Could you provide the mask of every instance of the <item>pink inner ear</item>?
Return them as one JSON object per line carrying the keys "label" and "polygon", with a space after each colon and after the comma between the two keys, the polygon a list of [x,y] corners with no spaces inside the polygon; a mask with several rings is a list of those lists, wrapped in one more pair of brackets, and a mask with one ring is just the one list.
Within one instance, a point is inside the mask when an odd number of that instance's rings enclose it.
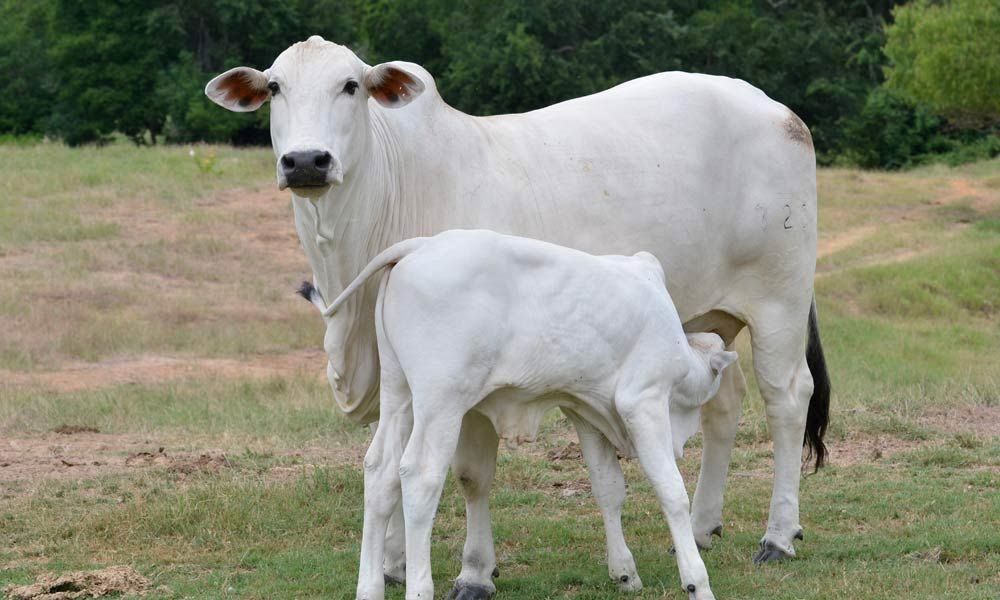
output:
{"label": "pink inner ear", "polygon": [[380,102],[386,104],[393,104],[397,102],[402,98],[407,98],[410,94],[409,87],[415,85],[414,79],[401,70],[389,67],[383,71],[381,79],[378,84],[370,90],[371,95]]}
{"label": "pink inner ear", "polygon": [[217,87],[225,93],[225,101],[232,103],[237,103],[242,107],[246,107],[262,103],[267,99],[268,93],[266,87],[258,88],[254,85],[254,78],[249,74],[242,72],[237,72],[228,76],[218,83]]}

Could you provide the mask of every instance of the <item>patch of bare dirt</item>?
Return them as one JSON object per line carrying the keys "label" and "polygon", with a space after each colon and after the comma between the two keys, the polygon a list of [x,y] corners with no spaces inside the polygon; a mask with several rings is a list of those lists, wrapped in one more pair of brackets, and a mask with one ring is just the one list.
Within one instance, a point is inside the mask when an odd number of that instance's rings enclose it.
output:
{"label": "patch of bare dirt", "polygon": [[60,392],[73,392],[126,384],[155,384],[188,378],[245,378],[264,379],[272,377],[294,375],[312,371],[319,377],[326,361],[325,354],[320,350],[308,350],[276,356],[257,357],[240,360],[234,359],[182,358],[162,356],[145,356],[136,358],[108,360],[94,363],[72,363],[57,371],[41,372],[17,372],[0,370],[0,382],[15,386],[37,386]]}
{"label": "patch of bare dirt", "polygon": [[831,465],[844,467],[862,464],[885,464],[891,462],[895,455],[938,443],[940,441],[920,440],[910,440],[888,435],[864,436],[851,436],[844,440],[828,441],[827,445],[830,452],[828,461]]}
{"label": "patch of bare dirt", "polygon": [[830,236],[825,236],[818,241],[817,254],[818,258],[824,258],[850,247],[861,241],[878,230],[878,227],[874,225],[868,225],[849,230]]}
{"label": "patch of bare dirt", "polygon": [[81,433],[99,433],[99,429],[90,426],[70,425],[65,425],[65,424],[51,430],[55,433],[70,435]]}
{"label": "patch of bare dirt", "polygon": [[932,201],[932,204],[939,205],[955,204],[964,201],[968,201],[970,206],[978,212],[983,213],[991,211],[1000,207],[1000,193],[978,187],[971,181],[967,179],[956,179],[949,182],[950,190],[945,194]]}
{"label": "patch of bare dirt", "polygon": [[589,479],[579,479],[581,480],[559,481],[552,483],[552,487],[558,490],[559,495],[565,498],[577,496],[588,495],[591,493],[591,484]]}
{"label": "patch of bare dirt", "polygon": [[[0,488],[6,497],[30,493],[42,481],[83,481],[109,475],[159,470],[182,479],[192,474],[205,473],[218,473],[226,469],[254,468],[230,457],[225,449],[211,448],[212,440],[184,437],[176,440],[132,434],[108,434],[84,432],[68,435],[48,432],[43,434],[0,440]],[[366,444],[333,443],[328,446],[312,446],[298,449],[277,451],[272,455],[280,461],[294,464],[265,467],[260,473],[269,482],[287,481],[322,467],[348,465],[357,467],[362,464]]]}
{"label": "patch of bare dirt", "polygon": [[947,433],[959,435],[969,435],[986,439],[995,438],[1000,438],[1000,406],[966,406],[962,407],[936,407],[925,414],[920,420],[921,425]]}
{"label": "patch of bare dirt", "polygon": [[144,595],[150,590],[151,582],[132,568],[127,566],[113,566],[98,570],[74,572],[58,576],[51,573],[39,575],[34,584],[22,586],[11,585],[6,587],[4,591],[11,600],[69,600],[104,597],[113,594],[122,594],[127,596]]}
{"label": "patch of bare dirt", "polygon": [[551,449],[545,454],[550,461],[562,461],[567,460],[578,461],[582,460],[582,452],[578,442],[570,442],[564,446]]}

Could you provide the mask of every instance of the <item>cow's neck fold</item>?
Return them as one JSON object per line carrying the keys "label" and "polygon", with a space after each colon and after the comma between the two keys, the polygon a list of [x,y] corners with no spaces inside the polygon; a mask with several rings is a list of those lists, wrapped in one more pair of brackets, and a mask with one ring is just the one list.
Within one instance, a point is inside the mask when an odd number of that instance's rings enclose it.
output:
{"label": "cow's neck fold", "polygon": [[[399,184],[404,172],[390,129],[378,111],[371,112],[370,132],[355,169],[347,174],[343,183],[315,201],[299,197],[294,197],[295,219],[300,240],[310,262],[318,288],[328,303],[337,296],[360,272],[376,254],[401,238],[404,233],[400,228],[403,218],[397,205]],[[343,412],[360,420],[368,420],[371,409],[377,406],[378,372],[373,310],[376,288],[373,282],[353,296],[336,315],[328,319],[324,345],[332,367],[342,383],[334,389],[335,398]]]}
{"label": "cow's neck fold", "polygon": [[328,301],[337,296],[376,254],[397,240],[399,217],[395,208],[401,166],[391,144],[391,134],[378,114],[372,111],[371,134],[366,141],[362,156],[354,172],[347,175],[343,184],[332,189],[325,195],[314,202],[304,198],[295,198],[296,222],[304,221],[299,233],[315,274],[319,288]]}

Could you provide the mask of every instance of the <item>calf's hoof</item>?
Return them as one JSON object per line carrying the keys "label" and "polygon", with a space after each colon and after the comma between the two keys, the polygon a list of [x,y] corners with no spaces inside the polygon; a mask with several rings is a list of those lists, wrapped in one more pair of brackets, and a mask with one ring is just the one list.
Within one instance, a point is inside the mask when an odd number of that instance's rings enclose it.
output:
{"label": "calf's hoof", "polygon": [[406,581],[402,578],[398,578],[388,573],[384,573],[384,581],[386,586],[396,586],[403,585]]}
{"label": "calf's hoof", "polygon": [[684,588],[687,593],[689,600],[715,600],[715,596],[707,586],[699,588],[692,584],[689,584]]}
{"label": "calf's hoof", "polygon": [[617,580],[619,591],[628,593],[641,591],[643,587],[641,580],[637,574],[633,575],[621,575]]}
{"label": "calf's hoof", "polygon": [[457,582],[447,596],[445,600],[487,600],[494,594],[495,588],[491,588],[483,585],[471,584]]}

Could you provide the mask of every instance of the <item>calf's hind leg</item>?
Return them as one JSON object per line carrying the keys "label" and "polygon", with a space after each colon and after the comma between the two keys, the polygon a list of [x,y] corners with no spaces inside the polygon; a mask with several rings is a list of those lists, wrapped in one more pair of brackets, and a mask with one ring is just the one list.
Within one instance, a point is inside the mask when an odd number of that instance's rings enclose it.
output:
{"label": "calf's hind leg", "polygon": [[432,526],[444,484],[449,464],[454,456],[460,434],[464,405],[454,395],[436,395],[435,399],[445,397],[450,410],[441,410],[441,404],[433,401],[422,402],[419,392],[414,391],[414,425],[399,467],[404,512],[406,551],[406,600],[432,600],[434,596],[430,554]]}
{"label": "calf's hind leg", "polygon": [[[384,579],[386,585],[397,585],[402,584],[405,578],[405,546],[402,502],[397,502],[395,509],[390,517],[384,543],[384,561],[383,565]],[[373,444],[375,440],[374,436],[377,432],[379,422],[377,421],[370,425],[373,436]]]}
{"label": "calf's hind leg", "polygon": [[361,600],[382,600],[384,596],[385,577],[383,571],[384,558],[386,554],[387,529],[393,514],[400,510],[400,495],[399,464],[413,422],[409,398],[401,396],[392,399],[392,392],[383,385],[381,418],[364,460],[364,515],[359,574],[356,599]]}
{"label": "calf's hind leg", "polygon": [[669,525],[680,573],[681,586],[688,594],[689,600],[715,600],[710,588],[706,568],[699,554],[692,530],[688,497],[682,478],[674,458],[670,427],[667,396],[654,385],[636,393],[621,393],[616,399],[616,405],[636,449],[641,466],[653,486]]}
{"label": "calf's hind leg", "polygon": [[625,482],[615,448],[602,433],[573,411],[564,408],[563,411],[573,424],[577,432],[583,456],[587,466],[592,485],[592,491],[601,512],[606,534],[608,569],[610,577],[617,582],[621,591],[637,591],[642,589],[642,583],[638,575],[633,557],[625,541],[621,523],[621,515],[626,493]]}

